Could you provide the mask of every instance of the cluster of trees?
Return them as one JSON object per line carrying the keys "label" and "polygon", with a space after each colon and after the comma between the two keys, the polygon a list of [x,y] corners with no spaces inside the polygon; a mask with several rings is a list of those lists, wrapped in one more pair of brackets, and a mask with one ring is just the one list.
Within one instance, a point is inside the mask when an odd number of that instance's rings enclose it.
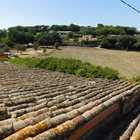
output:
{"label": "cluster of trees", "polygon": [[100,36],[102,35],[107,36],[111,34],[120,35],[131,35],[133,36],[139,33],[136,28],[132,27],[117,26],[105,26],[101,24],[97,24],[99,25],[96,27],[88,27],[86,31],[86,29],[82,32],[87,35],[87,34],[95,36]]}
{"label": "cluster of trees", "polygon": [[40,45],[45,46],[53,46],[57,43],[61,43],[60,44],[62,43],[62,39],[58,33],[54,32],[50,33],[42,33],[37,36],[37,40]]}
{"label": "cluster of trees", "polygon": [[52,25],[49,29],[49,30],[58,31],[68,31],[79,32],[80,30],[80,26],[79,25],[71,24],[69,25]]}
{"label": "cluster of trees", "polygon": [[[133,50],[140,51],[140,33],[137,29],[133,27],[115,26],[107,26],[99,23],[97,27],[89,27],[91,26],[86,27],[82,27],[82,29],[81,33],[83,33],[85,35],[92,35],[93,37],[97,37],[100,42],[101,47],[109,49],[113,49],[126,50]],[[116,37],[110,37],[110,35],[116,35]],[[88,42],[89,41],[85,42],[91,43],[90,41]],[[98,45],[100,44],[97,41]]]}
{"label": "cluster of trees", "polygon": [[[23,45],[27,44],[32,43],[35,49],[37,49],[39,45],[46,46],[54,46],[58,47],[62,42],[62,40],[60,36],[57,32],[58,31],[72,31],[75,33],[69,36],[69,37],[74,39],[75,40],[84,35],[92,35],[100,40],[101,40],[101,45],[104,47],[111,49],[118,49],[135,50],[139,50],[140,46],[140,36],[138,36],[139,32],[133,27],[113,26],[107,26],[99,23],[97,27],[85,26],[81,26],[73,24],[69,24],[71,25],[55,25],[49,26],[45,25],[31,26],[21,27],[23,26],[18,26],[9,28],[6,30],[0,30],[0,52],[7,51],[5,50],[10,50],[10,48],[20,49],[24,50],[24,49]],[[107,36],[111,34],[117,35],[121,35],[121,37],[119,38],[110,38]],[[54,31],[55,32],[50,32],[50,31]],[[126,42],[128,43],[126,45],[125,41]]]}
{"label": "cluster of trees", "polygon": [[10,50],[10,46],[9,48],[8,46],[4,44],[0,44],[0,53],[7,52],[11,51]]}
{"label": "cluster of trees", "polygon": [[11,51],[9,50],[11,49],[15,49],[21,51],[27,50],[26,49],[26,45],[27,47],[29,43],[32,43],[35,50],[38,49],[39,46],[55,46],[57,48],[62,42],[62,40],[59,34],[55,32],[49,33],[51,32],[46,31],[47,29],[46,25],[44,28],[46,30],[40,30],[40,33],[39,31],[39,27],[37,30],[36,26],[34,31],[33,29],[35,28],[27,27],[21,27],[17,26],[19,27],[14,27],[10,28],[7,30],[0,30],[0,53],[5,52]]}
{"label": "cluster of trees", "polygon": [[[69,24],[71,25],[55,25],[49,26],[45,25],[31,26],[27,26],[25,27],[21,26],[11,27],[6,30],[0,30],[0,52],[3,52],[8,51],[11,49],[16,49],[20,51],[22,51],[26,49],[25,44],[27,44],[32,43],[35,50],[37,50],[40,45],[45,46],[55,46],[56,48],[62,43],[62,39],[58,33],[55,31],[60,31],[58,30],[64,31],[68,31],[79,32],[80,30],[80,26],[73,24]],[[54,31],[55,32],[50,32],[50,31]]]}
{"label": "cluster of trees", "polygon": [[124,50],[128,50],[126,51],[133,50],[140,51],[140,36],[138,37],[136,37],[128,35],[122,35],[124,36],[116,37],[117,38],[111,37],[106,37],[102,39],[101,40],[101,47],[109,49],[113,49]]}

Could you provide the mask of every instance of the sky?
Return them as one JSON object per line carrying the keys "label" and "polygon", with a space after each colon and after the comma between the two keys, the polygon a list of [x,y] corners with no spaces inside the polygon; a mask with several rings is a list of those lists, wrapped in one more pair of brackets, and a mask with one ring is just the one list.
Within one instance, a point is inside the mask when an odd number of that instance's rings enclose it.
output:
{"label": "sky", "polygon": [[[118,25],[123,26],[136,27],[139,31],[140,29],[140,14],[135,11],[124,4],[119,0],[0,0],[0,29],[2,29],[14,26],[19,26],[17,25],[24,26],[45,25],[50,25],[50,26],[54,24],[63,25],[68,25],[72,23],[80,25],[92,26],[96,27],[98,23],[100,23],[106,25],[111,25],[115,26]],[[139,10],[140,10],[140,0],[125,0],[125,1],[133,6]]]}

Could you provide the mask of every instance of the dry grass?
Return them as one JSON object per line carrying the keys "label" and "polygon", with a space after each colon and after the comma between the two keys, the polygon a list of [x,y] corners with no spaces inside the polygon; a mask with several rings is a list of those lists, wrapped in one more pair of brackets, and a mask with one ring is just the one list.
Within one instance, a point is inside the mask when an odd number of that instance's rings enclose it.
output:
{"label": "dry grass", "polygon": [[27,58],[32,57],[42,57],[48,55],[53,52],[57,50],[55,49],[46,49],[46,53],[43,52],[43,49],[41,49],[37,50],[37,52],[32,48],[28,48],[30,49],[26,49],[26,51],[22,52],[22,55],[21,53],[16,51],[17,50],[12,50],[12,52],[11,50],[12,54],[17,55],[17,56],[22,58],[26,58],[29,57]]}
{"label": "dry grass", "polygon": [[[71,58],[80,59],[80,60],[89,62],[96,65],[107,66],[117,70],[120,74],[120,76],[122,76],[130,78],[135,76],[140,75],[140,53],[138,52],[131,52],[111,50],[101,49],[95,48],[91,48],[73,47],[61,47],[61,50],[57,50],[52,53],[46,56],[52,57],[67,58]],[[46,57],[45,55],[44,57]]]}

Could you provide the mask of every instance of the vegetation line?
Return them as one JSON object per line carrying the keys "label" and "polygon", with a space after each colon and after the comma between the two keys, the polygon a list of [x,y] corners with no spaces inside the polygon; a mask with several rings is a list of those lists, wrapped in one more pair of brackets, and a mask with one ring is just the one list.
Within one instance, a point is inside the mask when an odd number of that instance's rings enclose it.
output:
{"label": "vegetation line", "polygon": [[110,79],[114,80],[119,78],[119,73],[117,71],[107,67],[104,68],[100,66],[96,66],[91,64],[87,62],[82,62],[82,61],[70,58],[71,59],[61,58],[56,58],[51,57],[47,58],[42,58],[44,59],[36,58],[21,58],[9,59],[8,61],[25,66],[33,68],[44,68],[53,71],[62,72],[70,74],[73,74],[80,77],[93,78],[101,78]]}

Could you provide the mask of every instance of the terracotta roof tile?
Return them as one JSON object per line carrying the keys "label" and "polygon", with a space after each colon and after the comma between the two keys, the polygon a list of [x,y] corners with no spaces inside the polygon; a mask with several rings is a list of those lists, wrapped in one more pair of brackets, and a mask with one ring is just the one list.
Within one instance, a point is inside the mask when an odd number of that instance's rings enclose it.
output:
{"label": "terracotta roof tile", "polygon": [[[130,83],[126,81],[120,80],[114,80],[116,81],[101,79],[87,80],[87,79],[75,77],[76,76],[56,72],[52,72],[47,70],[31,68],[27,68],[9,63],[4,63],[0,62],[0,126],[0,139],[11,140],[39,140],[56,138],[63,139],[68,138],[72,136],[78,131],[82,130],[82,133],[88,132],[92,126],[86,128],[86,131],[84,127],[90,123],[90,120],[92,125],[95,125],[104,120],[109,115],[115,111],[120,107],[122,102],[126,103],[126,100],[133,102],[139,97],[139,93],[137,92],[140,88],[140,85]],[[129,136],[129,138],[134,139],[138,134],[139,129],[134,129],[139,127],[134,120],[136,126]],[[125,131],[123,136],[119,135],[121,139],[126,138],[129,131]],[[136,97],[132,100],[130,98],[136,95]],[[81,134],[76,136],[76,137],[81,136],[85,134]]]}

